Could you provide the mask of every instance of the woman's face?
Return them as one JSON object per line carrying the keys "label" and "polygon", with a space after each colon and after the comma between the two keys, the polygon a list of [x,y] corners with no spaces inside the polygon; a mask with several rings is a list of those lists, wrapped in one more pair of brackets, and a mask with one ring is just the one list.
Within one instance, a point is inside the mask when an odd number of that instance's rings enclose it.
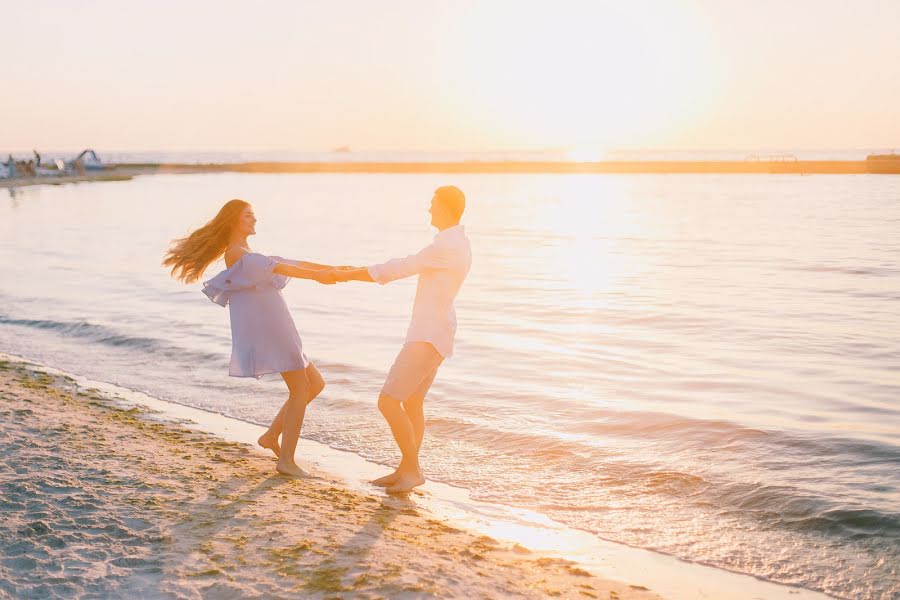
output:
{"label": "woman's face", "polygon": [[253,210],[251,206],[247,206],[242,211],[239,217],[237,226],[239,234],[246,235],[252,235],[256,233],[255,228],[256,219]]}

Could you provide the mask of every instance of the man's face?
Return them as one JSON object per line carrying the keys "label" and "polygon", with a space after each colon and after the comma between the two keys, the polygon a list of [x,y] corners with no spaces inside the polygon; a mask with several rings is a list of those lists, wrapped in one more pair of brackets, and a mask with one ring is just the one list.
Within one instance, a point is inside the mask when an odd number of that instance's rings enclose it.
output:
{"label": "man's face", "polygon": [[431,220],[430,224],[433,226],[437,226],[436,222],[436,218],[438,219],[441,217],[439,216],[440,206],[436,197],[433,197],[430,204],[429,212],[431,215]]}

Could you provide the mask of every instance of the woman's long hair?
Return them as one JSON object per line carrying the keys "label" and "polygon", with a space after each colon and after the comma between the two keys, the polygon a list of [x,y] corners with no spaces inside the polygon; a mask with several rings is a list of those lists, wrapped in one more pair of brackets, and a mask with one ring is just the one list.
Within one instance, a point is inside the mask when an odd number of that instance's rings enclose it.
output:
{"label": "woman's long hair", "polygon": [[213,219],[187,236],[173,241],[163,260],[162,265],[171,268],[171,276],[185,283],[192,283],[198,280],[209,265],[223,255],[227,247],[232,231],[245,207],[250,205],[241,199],[234,199],[227,202]]}

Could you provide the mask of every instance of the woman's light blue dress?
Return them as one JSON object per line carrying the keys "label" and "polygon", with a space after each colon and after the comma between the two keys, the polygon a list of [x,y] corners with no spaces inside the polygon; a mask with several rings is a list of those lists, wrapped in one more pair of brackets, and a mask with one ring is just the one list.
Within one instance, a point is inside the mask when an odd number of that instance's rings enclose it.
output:
{"label": "woman's light blue dress", "polygon": [[277,262],[292,263],[279,257],[270,257],[256,253],[246,253],[229,268],[204,283],[203,292],[216,304],[229,307],[232,333],[232,353],[228,375],[238,377],[259,377],[265,374],[276,373],[305,369],[310,363],[303,350],[302,342],[281,292],[289,278],[272,272]]}

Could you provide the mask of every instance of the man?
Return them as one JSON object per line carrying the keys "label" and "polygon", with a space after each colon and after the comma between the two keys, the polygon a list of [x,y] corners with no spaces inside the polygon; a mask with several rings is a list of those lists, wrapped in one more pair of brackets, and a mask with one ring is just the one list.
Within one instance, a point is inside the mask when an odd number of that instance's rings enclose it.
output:
{"label": "man", "polygon": [[456,327],[454,300],[471,266],[471,248],[463,226],[459,224],[465,208],[465,196],[454,185],[436,189],[430,205],[431,225],[439,230],[432,243],[416,254],[364,268],[343,268],[336,271],[336,281],[364,281],[382,284],[414,275],[419,277],[411,321],[404,344],[388,374],[378,401],[379,409],[389,425],[402,454],[402,460],[394,472],[372,482],[388,488],[388,493],[406,493],[425,482],[419,463],[419,453],[424,433],[424,399],[443,360],[452,356]]}

